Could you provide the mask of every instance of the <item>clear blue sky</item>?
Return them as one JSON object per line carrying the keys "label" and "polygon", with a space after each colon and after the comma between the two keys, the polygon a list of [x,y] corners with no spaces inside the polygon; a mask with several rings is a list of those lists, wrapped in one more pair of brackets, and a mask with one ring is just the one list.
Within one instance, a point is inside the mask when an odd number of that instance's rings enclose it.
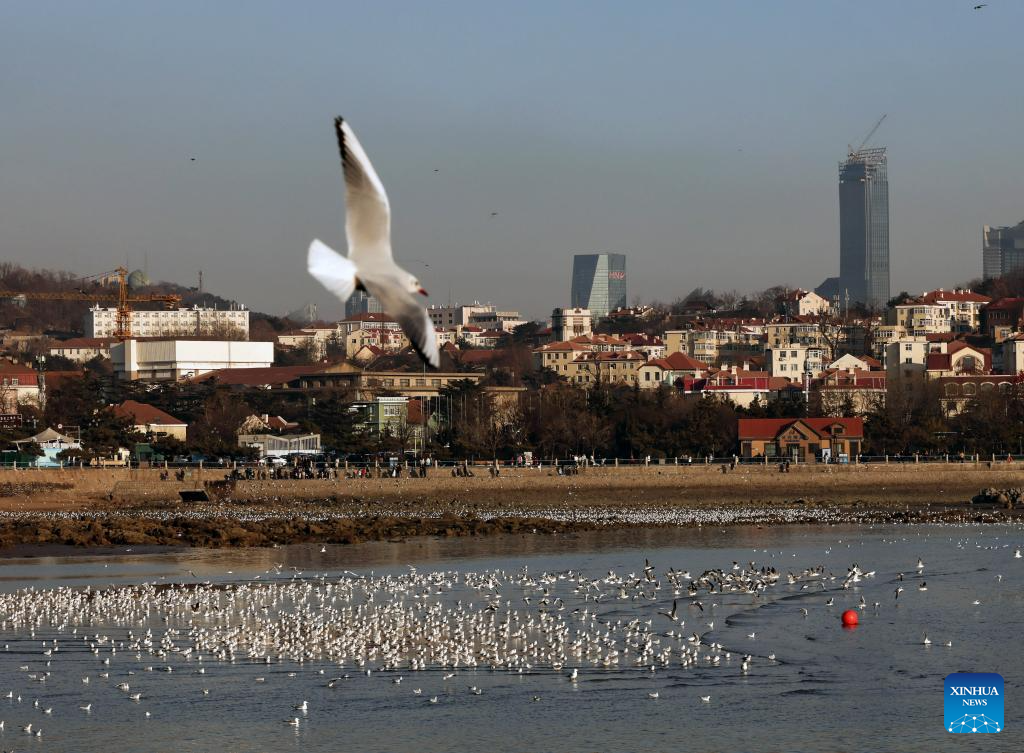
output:
{"label": "clear blue sky", "polygon": [[396,256],[429,262],[429,270],[412,263],[437,302],[480,298],[539,317],[568,302],[571,254],[604,250],[627,253],[630,297],[670,300],[697,286],[751,290],[777,283],[810,287],[838,271],[837,163],[884,112],[889,115],[872,143],[889,147],[893,290],[917,291],[980,276],[981,226],[1024,220],[1024,98],[1019,90],[1024,3],[993,0],[980,12],[971,0],[876,2],[302,2],[199,3],[11,2],[0,5],[0,258],[35,266],[67,268],[85,274],[149,260],[150,276],[191,284],[201,267],[209,289],[276,314],[315,300],[326,314],[340,309],[304,272],[304,252],[313,236],[344,249],[342,183],[330,120],[342,113],[356,127],[392,198]]}

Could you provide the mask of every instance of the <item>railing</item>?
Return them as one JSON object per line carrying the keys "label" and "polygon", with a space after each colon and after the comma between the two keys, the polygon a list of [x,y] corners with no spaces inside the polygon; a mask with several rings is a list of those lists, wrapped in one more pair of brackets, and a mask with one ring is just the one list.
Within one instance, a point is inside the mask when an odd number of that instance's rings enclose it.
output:
{"label": "railing", "polygon": [[[428,469],[449,469],[461,467],[485,468],[496,466],[503,468],[553,468],[571,466],[590,468],[695,467],[714,465],[771,466],[786,462],[800,466],[892,465],[896,466],[930,464],[963,464],[995,466],[1024,461],[1024,454],[1001,454],[960,453],[941,454],[904,453],[887,455],[861,455],[846,459],[831,458],[828,462],[818,458],[797,458],[782,456],[741,457],[736,455],[714,456],[687,456],[660,458],[575,458],[571,456],[556,458],[534,459],[529,465],[508,459],[432,459]],[[420,468],[419,459],[385,458],[377,461],[355,460],[322,461],[279,464],[249,461],[235,461],[183,463],[166,462],[142,463],[134,461],[129,464],[95,466],[72,464],[59,466],[6,462],[0,462],[0,470],[24,470],[33,471],[56,470],[106,471],[129,470],[181,472],[207,471],[212,475],[233,471],[307,468],[368,469],[386,469],[398,466],[405,468]]]}

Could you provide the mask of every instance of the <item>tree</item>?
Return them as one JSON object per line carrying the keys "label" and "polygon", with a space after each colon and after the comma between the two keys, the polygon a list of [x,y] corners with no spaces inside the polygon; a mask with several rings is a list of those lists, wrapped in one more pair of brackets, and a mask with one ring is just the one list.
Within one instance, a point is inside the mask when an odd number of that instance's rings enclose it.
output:
{"label": "tree", "polygon": [[224,389],[213,392],[205,402],[201,416],[188,427],[188,445],[193,449],[208,456],[232,456],[240,454],[241,449],[238,443],[237,429],[252,412],[251,407],[242,399]]}

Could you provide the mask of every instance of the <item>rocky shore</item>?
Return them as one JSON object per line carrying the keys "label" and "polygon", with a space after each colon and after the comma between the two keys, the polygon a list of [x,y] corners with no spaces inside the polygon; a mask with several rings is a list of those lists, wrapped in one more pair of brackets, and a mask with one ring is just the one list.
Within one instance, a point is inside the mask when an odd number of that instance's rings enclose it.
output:
{"label": "rocky shore", "polygon": [[[23,545],[69,545],[82,547],[167,545],[213,547],[266,546],[304,542],[349,543],[371,540],[397,540],[413,536],[473,536],[526,533],[548,534],[609,528],[679,526],[769,525],[814,523],[989,522],[1014,519],[1020,513],[991,493],[991,505],[970,504],[980,490],[1015,489],[1024,485],[1024,468],[1006,464],[874,466],[804,466],[782,474],[770,468],[743,466],[727,473],[714,466],[592,469],[575,476],[559,476],[548,471],[517,470],[492,477],[485,472],[466,479],[436,472],[431,478],[391,478],[223,482],[223,473],[196,474],[182,483],[160,481],[155,473],[134,471],[18,471],[0,479],[0,549]],[[217,492],[205,503],[182,503],[179,491],[205,489]]]}

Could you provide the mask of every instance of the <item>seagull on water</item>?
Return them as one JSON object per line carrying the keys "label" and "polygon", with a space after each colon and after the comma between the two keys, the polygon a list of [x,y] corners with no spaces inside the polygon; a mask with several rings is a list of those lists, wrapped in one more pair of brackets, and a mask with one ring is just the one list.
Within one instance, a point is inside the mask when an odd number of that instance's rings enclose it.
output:
{"label": "seagull on water", "polygon": [[700,698],[701,702],[706,703],[710,703],[711,699],[710,695],[706,696],[701,696]]}
{"label": "seagull on water", "polygon": [[398,266],[392,256],[390,233],[390,207],[384,187],[365,152],[347,122],[338,116],[335,125],[346,186],[346,231],[349,247],[348,257],[342,255],[315,239],[309,249],[307,263],[309,273],[345,303],[356,290],[368,292],[380,301],[385,311],[399,322],[417,353],[434,368],[439,368],[439,353],[433,326],[424,306],[417,302],[417,295],[427,295],[416,276]]}

